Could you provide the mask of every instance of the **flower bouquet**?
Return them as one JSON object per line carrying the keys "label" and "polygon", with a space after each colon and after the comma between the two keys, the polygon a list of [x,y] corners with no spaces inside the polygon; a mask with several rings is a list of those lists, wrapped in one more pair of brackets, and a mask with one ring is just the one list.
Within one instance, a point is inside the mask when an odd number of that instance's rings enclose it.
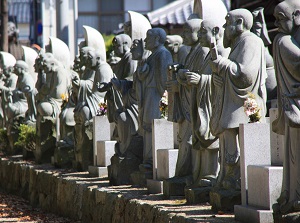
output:
{"label": "flower bouquet", "polygon": [[95,115],[99,116],[103,116],[107,114],[107,104],[105,102],[101,102],[100,104],[99,102],[99,109],[97,110],[97,114]]}
{"label": "flower bouquet", "polygon": [[255,99],[255,95],[251,93],[248,93],[248,98],[245,100],[244,105],[244,111],[246,115],[247,115],[249,119],[249,123],[252,123],[259,122],[261,117],[260,112],[261,109],[259,108],[257,103]]}
{"label": "flower bouquet", "polygon": [[168,115],[168,93],[169,92],[165,91],[159,103],[159,108],[161,112],[161,117],[167,119]]}

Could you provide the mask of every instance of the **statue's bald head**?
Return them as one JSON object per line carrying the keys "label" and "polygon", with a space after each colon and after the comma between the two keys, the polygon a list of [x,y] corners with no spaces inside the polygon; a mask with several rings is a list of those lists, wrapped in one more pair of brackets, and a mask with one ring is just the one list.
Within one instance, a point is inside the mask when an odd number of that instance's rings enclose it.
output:
{"label": "statue's bald head", "polygon": [[278,28],[278,31],[287,34],[292,34],[296,29],[296,28],[300,26],[300,1],[298,0],[285,0],[277,5],[274,10],[274,15],[276,19],[275,24]]}
{"label": "statue's bald head", "polygon": [[242,24],[244,29],[246,30],[250,30],[253,24],[253,18],[252,14],[249,10],[245,9],[236,9],[229,12],[226,17],[226,21],[228,19],[232,19],[238,26],[240,23]]}
{"label": "statue's bald head", "polygon": [[15,69],[20,68],[25,71],[27,72],[29,68],[27,63],[26,62],[22,60],[18,60],[15,65],[15,67],[14,65]]}
{"label": "statue's bald head", "polygon": [[117,35],[115,38],[114,36],[113,43],[113,44],[117,44],[118,43],[122,44],[126,44],[130,46],[131,46],[132,42],[131,37],[129,35],[125,34],[121,34]]}
{"label": "statue's bald head", "polygon": [[193,32],[198,32],[200,30],[201,24],[203,20],[198,18],[192,18],[194,19],[187,20],[186,24],[185,25],[185,26],[190,28],[192,31]]}

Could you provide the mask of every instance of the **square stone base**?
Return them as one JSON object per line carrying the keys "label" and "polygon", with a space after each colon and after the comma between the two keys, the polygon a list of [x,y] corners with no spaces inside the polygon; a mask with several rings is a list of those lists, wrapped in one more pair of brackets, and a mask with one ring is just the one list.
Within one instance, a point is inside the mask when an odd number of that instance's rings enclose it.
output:
{"label": "square stone base", "polygon": [[241,203],[241,193],[240,191],[232,190],[215,190],[213,189],[210,193],[210,203],[212,207],[213,210],[220,211],[233,211],[234,209],[234,205],[240,205]]}
{"label": "square stone base", "polygon": [[254,207],[243,205],[235,205],[234,208],[235,219],[238,221],[245,223],[274,223],[273,216],[273,211],[271,210],[260,210]]}
{"label": "square stone base", "polygon": [[131,180],[133,185],[137,185],[143,187],[147,187],[147,179],[153,179],[153,172],[151,171],[144,172],[142,171],[136,171],[130,174]]}
{"label": "square stone base", "polygon": [[184,192],[186,185],[186,177],[174,177],[163,181],[163,194],[168,198],[172,196],[185,196],[185,190]]}
{"label": "square stone base", "polygon": [[209,192],[211,191],[212,187],[200,187],[198,188],[185,188],[185,197],[187,201],[188,204],[198,204],[202,203],[209,202]]}
{"label": "square stone base", "polygon": [[108,172],[107,167],[90,166],[89,166],[88,169],[89,175],[93,177],[100,177],[107,176],[108,174]]}
{"label": "square stone base", "polygon": [[163,191],[163,181],[150,179],[147,179],[147,188],[149,193],[151,194],[155,194],[162,193]]}

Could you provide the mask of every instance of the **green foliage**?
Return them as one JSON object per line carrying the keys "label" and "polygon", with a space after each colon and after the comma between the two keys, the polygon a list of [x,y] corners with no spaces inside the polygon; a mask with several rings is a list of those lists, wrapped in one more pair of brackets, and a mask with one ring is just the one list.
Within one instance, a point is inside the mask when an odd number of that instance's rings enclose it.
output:
{"label": "green foliage", "polygon": [[4,152],[9,148],[9,142],[7,134],[7,130],[5,129],[0,129],[0,150]]}
{"label": "green foliage", "polygon": [[18,141],[13,145],[18,146],[24,148],[29,151],[31,151],[35,150],[36,131],[36,128],[33,126],[22,124],[19,127],[19,131],[20,131],[18,139]]}
{"label": "green foliage", "polygon": [[106,52],[107,57],[108,59],[110,54],[113,50],[113,48],[112,41],[115,36],[115,35],[112,34],[108,35],[102,34],[103,37],[105,42]]}

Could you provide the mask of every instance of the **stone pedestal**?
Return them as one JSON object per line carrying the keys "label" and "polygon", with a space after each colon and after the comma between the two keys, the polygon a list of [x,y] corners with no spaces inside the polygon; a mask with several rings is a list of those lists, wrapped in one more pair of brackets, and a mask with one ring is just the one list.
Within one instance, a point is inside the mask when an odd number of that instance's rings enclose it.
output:
{"label": "stone pedestal", "polygon": [[173,122],[171,122],[165,119],[154,119],[152,125],[152,145],[153,165],[153,179],[156,180],[157,178],[157,150],[162,149],[173,149],[174,147]]}
{"label": "stone pedestal", "polygon": [[240,157],[241,181],[241,186],[242,204],[247,205],[248,194],[247,196],[248,187],[247,168],[250,165],[271,165],[270,142],[270,130],[269,123],[250,123],[248,124],[241,124],[239,128],[239,135],[241,152]]}
{"label": "stone pedestal", "polygon": [[223,211],[233,211],[236,204],[240,204],[241,202],[241,193],[240,191],[230,190],[216,190],[212,189],[209,194],[210,198],[210,204],[212,205],[212,209],[216,211],[222,210]]}
{"label": "stone pedestal", "polygon": [[185,194],[184,190],[187,184],[187,182],[190,182],[191,180],[191,176],[187,176],[189,177],[174,177],[163,181],[163,193],[167,198],[181,196],[185,196]]}
{"label": "stone pedestal", "polygon": [[[97,150],[96,155],[97,153],[96,160],[96,165],[94,166],[89,166],[89,171],[90,175],[95,176],[102,177],[100,176],[108,175],[107,167],[111,164],[111,157],[114,155],[115,151],[115,147],[116,141],[98,141],[97,144]],[[95,175],[98,174],[100,175]]]}
{"label": "stone pedestal", "polygon": [[271,157],[271,165],[276,166],[282,166],[283,164],[283,160],[284,142],[284,136],[282,135],[276,134],[276,133],[272,131],[272,122],[276,119],[278,118],[278,109],[276,108],[272,108],[269,110],[270,120],[270,133]]}
{"label": "stone pedestal", "polygon": [[174,177],[175,173],[176,165],[178,154],[178,150],[176,149],[161,149],[157,150],[157,179],[160,180],[167,179],[173,177]]}
{"label": "stone pedestal", "polygon": [[186,198],[188,204],[198,204],[208,202],[210,199],[209,194],[212,189],[212,187],[206,187],[190,188],[186,187],[184,190],[185,194],[185,198]]}
{"label": "stone pedestal", "polygon": [[280,196],[283,172],[283,167],[267,166],[248,166],[248,205],[236,205],[234,208],[235,215],[236,220],[247,223],[274,223],[273,217],[272,204],[276,203],[276,199]]}
{"label": "stone pedestal", "polygon": [[106,167],[111,164],[111,157],[114,155],[115,151],[115,146],[117,142],[115,141],[98,141],[97,144],[97,153],[96,166]]}
{"label": "stone pedestal", "polygon": [[168,179],[172,177],[174,177],[175,173],[176,164],[178,155],[178,150],[176,149],[158,149],[157,152],[157,180],[152,179],[148,179],[147,182],[148,193],[162,193],[163,191],[163,181],[164,179]]}
{"label": "stone pedestal", "polygon": [[56,138],[52,135],[56,135],[54,134],[53,134],[55,123],[54,125],[53,120],[48,119],[40,120],[43,118],[38,116],[36,126],[36,134],[37,132],[36,141],[36,148],[34,152],[35,159],[37,163],[50,163],[51,161],[51,157],[53,156],[56,145]]}
{"label": "stone pedestal", "polygon": [[94,160],[93,164],[96,165],[97,155],[97,143],[98,141],[102,141],[111,140],[112,133],[114,128],[114,123],[109,123],[107,116],[94,116],[93,119],[93,154]]}
{"label": "stone pedestal", "polygon": [[[147,186],[149,193],[162,193],[162,180],[170,175],[170,171],[173,171],[169,164],[171,162],[173,162],[176,151],[173,150],[174,146],[174,128],[173,123],[165,119],[154,119],[152,125],[152,145],[153,167],[153,179],[147,179]],[[172,159],[169,155],[174,154]],[[159,173],[160,177],[157,177]],[[169,150],[174,152],[169,152]],[[160,168],[160,170],[157,169]]]}

